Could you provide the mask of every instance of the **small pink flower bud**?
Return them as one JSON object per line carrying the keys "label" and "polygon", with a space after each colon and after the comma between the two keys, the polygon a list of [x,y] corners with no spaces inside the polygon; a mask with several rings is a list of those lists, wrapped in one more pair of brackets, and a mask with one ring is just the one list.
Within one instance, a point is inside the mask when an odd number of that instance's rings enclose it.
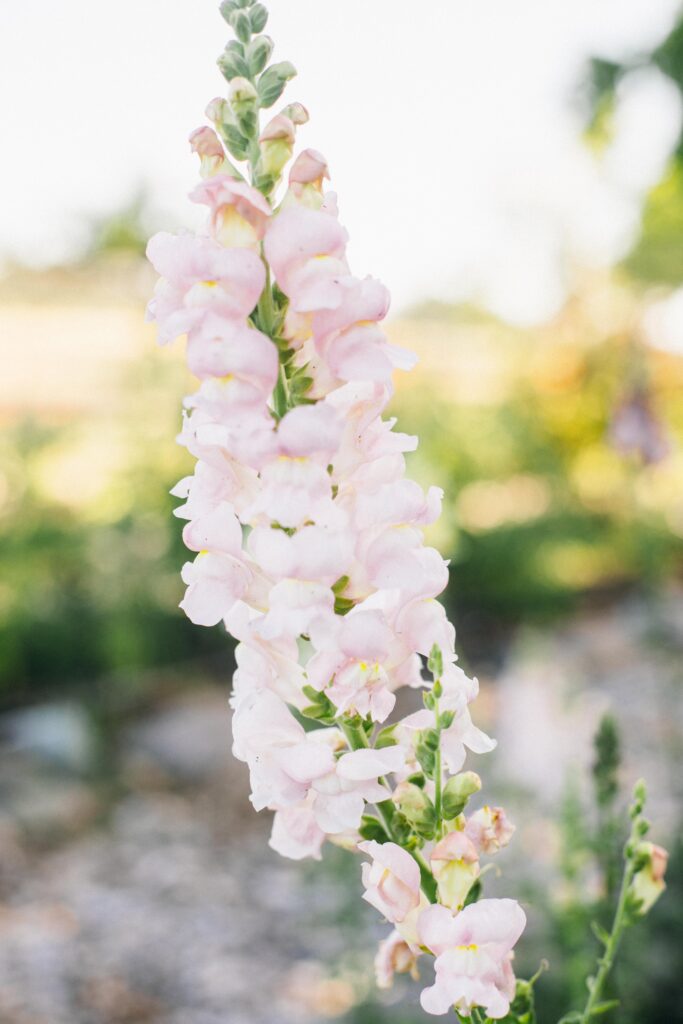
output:
{"label": "small pink flower bud", "polygon": [[306,124],[309,119],[309,114],[306,108],[301,103],[295,102],[284,108],[281,113],[292,121],[294,125],[299,126]]}
{"label": "small pink flower bud", "polygon": [[204,125],[192,132],[189,138],[192,151],[198,154],[200,158],[200,173],[203,178],[210,177],[224,169],[225,153],[222,145],[214,130]]}
{"label": "small pink flower bud", "polygon": [[430,859],[433,873],[437,882],[439,902],[453,910],[461,909],[470,889],[479,874],[479,866],[477,850],[472,842],[463,832],[455,831],[450,833],[435,846]]}
{"label": "small pink flower bud", "polygon": [[515,826],[508,819],[503,808],[486,806],[478,811],[469,818],[465,827],[465,832],[480,853],[493,854],[509,842],[515,830]]}
{"label": "small pink flower bud", "polygon": [[395,974],[409,973],[414,980],[419,980],[419,972],[417,966],[417,954],[403,938],[398,931],[394,931],[388,938],[380,942],[377,954],[374,962],[377,986],[382,989],[389,989],[392,985]]}
{"label": "small pink flower bud", "polygon": [[644,866],[638,870],[633,879],[631,886],[632,895],[639,901],[638,913],[644,915],[649,911],[666,887],[664,877],[668,860],[668,853],[664,848],[650,842],[640,842],[636,848],[635,855],[639,860],[645,860]]}

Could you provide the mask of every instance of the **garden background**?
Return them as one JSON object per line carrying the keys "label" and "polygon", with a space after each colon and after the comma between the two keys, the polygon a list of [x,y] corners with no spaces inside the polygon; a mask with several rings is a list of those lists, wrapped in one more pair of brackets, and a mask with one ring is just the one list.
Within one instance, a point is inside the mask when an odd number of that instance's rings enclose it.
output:
{"label": "garden background", "polygon": [[[446,604],[456,624],[461,659],[481,680],[478,721],[500,741],[495,755],[476,765],[519,826],[515,843],[499,857],[507,895],[516,890],[529,913],[530,931],[517,960],[521,975],[551,961],[538,987],[539,1018],[548,1024],[578,1002],[596,947],[589,923],[605,915],[626,792],[641,773],[649,779],[654,836],[671,850],[669,890],[637,933],[628,936],[616,980],[619,1024],[683,1021],[681,789],[683,606],[683,22],[674,3],[582,5],[521,3],[514,18],[497,2],[394,12],[389,5],[302,3],[295,14],[274,0],[271,30],[279,50],[304,72],[289,91],[312,109],[305,143],[325,149],[361,267],[388,280],[396,297],[388,335],[420,355],[417,370],[398,379],[393,411],[421,444],[410,465],[418,481],[445,489],[444,515],[428,538],[452,561]],[[30,52],[20,91],[3,89],[11,154],[3,170],[0,420],[0,1020],[12,1024],[255,1024],[268,1021],[413,1024],[424,1019],[413,991],[375,992],[368,964],[379,933],[348,891],[360,869],[356,859],[330,848],[322,864],[284,862],[266,848],[269,821],[249,808],[243,766],[230,758],[228,703],[233,650],[222,630],[194,628],[179,612],[183,550],[169,487],[190,469],[186,453],[174,445],[182,394],[192,389],[179,351],[158,350],[142,312],[155,282],[143,254],[150,231],[191,222],[180,200],[195,173],[184,139],[221,83],[211,61],[225,41],[212,3],[192,17],[181,3],[149,6],[136,41],[133,5],[99,11],[88,26],[80,2],[61,10],[1,11],[4,77]],[[362,27],[352,82],[327,63],[353,59],[334,39],[355,40],[354,18]],[[141,114],[111,82],[112,68],[147,96]],[[69,117],[58,104],[77,84],[83,96]],[[183,37],[192,52],[186,67],[177,59]],[[191,77],[201,56],[204,80]]]}

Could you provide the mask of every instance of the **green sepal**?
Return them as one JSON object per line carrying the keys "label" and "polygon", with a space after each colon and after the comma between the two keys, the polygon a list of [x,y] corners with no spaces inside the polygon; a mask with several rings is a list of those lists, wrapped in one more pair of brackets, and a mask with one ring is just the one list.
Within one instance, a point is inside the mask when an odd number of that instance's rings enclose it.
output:
{"label": "green sepal", "polygon": [[389,838],[383,825],[378,819],[371,815],[363,815],[361,821],[359,832],[360,836],[366,840],[374,840],[381,843],[385,843]]}
{"label": "green sepal", "polygon": [[383,728],[378,734],[374,745],[376,750],[396,745],[398,741],[395,736],[395,731],[396,725],[390,725],[390,726]]}
{"label": "green sepal", "polygon": [[339,595],[343,592],[350,581],[350,576],[344,575],[339,578],[332,586],[332,590],[335,595]]}
{"label": "green sepal", "polygon": [[440,729],[448,729],[452,724],[454,720],[455,716],[455,711],[448,711],[440,712],[438,723]]}
{"label": "green sepal", "polygon": [[464,906],[477,902],[481,896],[482,892],[482,884],[480,879],[476,879],[471,887],[464,901]]}

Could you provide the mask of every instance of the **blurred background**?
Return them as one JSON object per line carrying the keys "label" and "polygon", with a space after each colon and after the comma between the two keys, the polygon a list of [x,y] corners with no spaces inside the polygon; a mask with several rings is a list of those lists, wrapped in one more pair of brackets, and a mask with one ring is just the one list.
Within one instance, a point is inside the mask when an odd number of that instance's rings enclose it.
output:
{"label": "blurred background", "polygon": [[[649,779],[655,839],[671,849],[669,892],[627,944],[615,984],[620,1024],[681,1022],[683,854],[679,837],[683,713],[683,22],[679,4],[668,0],[436,1],[424,6],[375,1],[273,0],[268,32],[301,72],[287,93],[312,111],[301,141],[326,152],[350,237],[353,269],[384,278],[395,296],[389,335],[420,355],[419,368],[398,380],[393,409],[403,429],[422,438],[410,471],[445,490],[444,516],[429,537],[452,562],[446,602],[456,624],[461,660],[482,682],[477,719],[499,739],[499,750],[479,764],[489,800],[508,805],[519,830],[486,891],[521,895],[531,923],[517,966],[527,976],[546,955],[551,965],[538,986],[539,1020],[548,1024],[584,1000],[584,979],[596,954],[589,922],[606,918],[623,830],[620,816],[629,788],[641,773]],[[149,233],[198,223],[185,197],[197,174],[185,139],[223,83],[213,61],[229,36],[212,0],[100,3],[0,5],[0,107],[8,147],[0,172],[0,347],[0,1020],[5,1024],[320,1024],[418,1024],[417,986],[376,993],[368,964],[383,929],[360,901],[358,860],[331,848],[322,864],[284,862],[266,848],[269,821],[250,810],[243,766],[230,758],[228,706],[233,649],[223,632],[193,627],[178,610],[183,549],[169,489],[191,467],[175,444],[181,396],[194,386],[183,368],[181,347],[160,352],[142,313],[155,281],[142,256]]]}

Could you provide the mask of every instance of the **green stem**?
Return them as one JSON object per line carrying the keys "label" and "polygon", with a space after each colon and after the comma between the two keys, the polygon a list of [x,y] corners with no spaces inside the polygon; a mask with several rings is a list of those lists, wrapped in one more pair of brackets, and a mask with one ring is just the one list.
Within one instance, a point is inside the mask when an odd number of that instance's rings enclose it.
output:
{"label": "green stem", "polygon": [[[421,884],[426,896],[431,902],[435,902],[436,886],[432,873],[429,866],[419,851],[415,850],[408,851],[420,868]],[[354,750],[371,747],[367,734],[362,726],[355,726],[340,719],[339,725],[350,747]],[[379,817],[388,837],[391,841],[401,845],[398,841],[393,830],[391,819],[386,807],[381,802],[375,805]],[[386,778],[380,777],[378,781],[389,788]]]}
{"label": "green stem", "polygon": [[441,738],[441,729],[440,724],[438,699],[436,699],[434,709],[436,724],[436,730],[438,738],[438,745],[435,754],[434,776],[435,788],[434,806],[437,834],[437,838],[441,837],[442,825],[442,785],[443,781],[442,777]]}
{"label": "green stem", "polygon": [[588,1024],[599,1001],[604,987],[613,965],[625,929],[628,923],[626,909],[629,888],[634,875],[634,867],[633,860],[627,854],[618,900],[610,933],[604,952],[599,962],[599,969],[591,986],[586,1004],[581,1016],[581,1024]]}

